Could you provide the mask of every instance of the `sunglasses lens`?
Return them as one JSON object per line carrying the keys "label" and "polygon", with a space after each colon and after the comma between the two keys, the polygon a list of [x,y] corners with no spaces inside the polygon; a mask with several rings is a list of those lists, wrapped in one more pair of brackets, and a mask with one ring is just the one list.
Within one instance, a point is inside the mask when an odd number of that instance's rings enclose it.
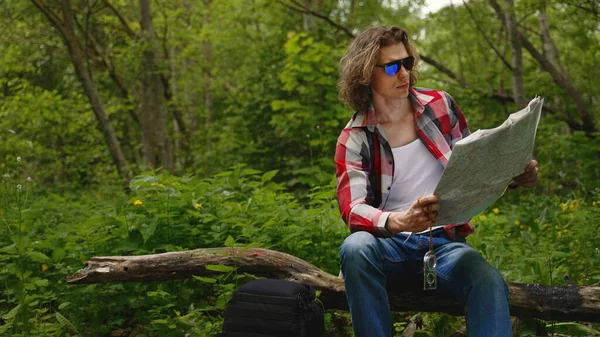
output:
{"label": "sunglasses lens", "polygon": [[413,56],[409,56],[403,60],[403,65],[405,69],[410,71],[413,68],[414,64],[414,58]]}
{"label": "sunglasses lens", "polygon": [[397,74],[399,70],[400,65],[396,63],[393,64],[385,66],[385,71],[388,76],[392,76]]}

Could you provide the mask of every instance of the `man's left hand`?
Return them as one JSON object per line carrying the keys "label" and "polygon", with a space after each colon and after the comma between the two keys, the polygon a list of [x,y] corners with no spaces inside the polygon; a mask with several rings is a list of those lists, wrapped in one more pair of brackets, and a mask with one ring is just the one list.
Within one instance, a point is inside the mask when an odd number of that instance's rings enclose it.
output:
{"label": "man's left hand", "polygon": [[513,178],[513,182],[523,187],[529,188],[533,188],[536,184],[538,177],[538,162],[532,159],[525,169],[523,173]]}

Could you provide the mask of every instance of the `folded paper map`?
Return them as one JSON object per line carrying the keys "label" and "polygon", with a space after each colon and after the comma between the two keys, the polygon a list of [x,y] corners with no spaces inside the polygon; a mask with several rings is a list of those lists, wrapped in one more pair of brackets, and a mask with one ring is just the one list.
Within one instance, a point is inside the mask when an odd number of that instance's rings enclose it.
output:
{"label": "folded paper map", "polygon": [[436,225],[444,225],[463,222],[467,221],[487,208],[503,195],[512,178],[522,173],[532,158],[535,136],[540,117],[544,99],[537,97],[530,101],[527,107],[520,111],[512,114],[499,126],[492,129],[478,130],[455,144],[447,165],[433,194],[441,197],[439,214]]}

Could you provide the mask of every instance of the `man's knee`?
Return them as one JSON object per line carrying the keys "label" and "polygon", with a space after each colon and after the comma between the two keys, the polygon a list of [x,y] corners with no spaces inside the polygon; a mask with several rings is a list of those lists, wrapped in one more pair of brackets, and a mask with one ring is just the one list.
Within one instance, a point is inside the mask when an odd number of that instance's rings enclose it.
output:
{"label": "man's knee", "polygon": [[508,297],[508,289],[507,284],[502,275],[497,269],[486,261],[480,255],[479,259],[481,259],[478,264],[477,272],[474,274],[474,278],[472,286],[490,292],[492,292],[496,295],[502,297]]}
{"label": "man's knee", "polygon": [[497,269],[490,265],[489,270],[483,276],[482,282],[481,286],[485,288],[492,289],[494,292],[503,297],[508,297],[508,289],[507,284],[502,275]]}
{"label": "man's knee", "polygon": [[368,232],[361,231],[353,233],[346,238],[342,244],[340,248],[340,257],[342,261],[347,260],[352,260],[361,259],[377,252],[378,240],[375,236]]}

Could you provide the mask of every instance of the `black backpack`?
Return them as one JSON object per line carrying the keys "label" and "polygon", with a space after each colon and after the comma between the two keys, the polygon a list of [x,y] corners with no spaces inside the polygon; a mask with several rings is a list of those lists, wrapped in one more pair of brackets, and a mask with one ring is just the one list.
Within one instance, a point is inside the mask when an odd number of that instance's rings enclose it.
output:
{"label": "black backpack", "polygon": [[324,319],[322,306],[315,301],[315,291],[311,286],[290,281],[271,279],[257,279],[249,282],[236,291],[227,305],[224,317],[223,330],[221,337],[322,337],[324,330]]}

